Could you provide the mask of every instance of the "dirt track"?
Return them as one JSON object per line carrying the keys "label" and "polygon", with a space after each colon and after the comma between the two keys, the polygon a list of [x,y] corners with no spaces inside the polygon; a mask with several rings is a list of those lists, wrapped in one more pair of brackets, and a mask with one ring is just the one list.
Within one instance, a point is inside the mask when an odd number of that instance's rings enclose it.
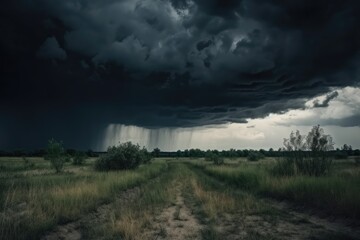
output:
{"label": "dirt track", "polygon": [[144,234],[144,239],[172,240],[193,239],[201,239],[201,231],[203,227],[197,219],[192,210],[188,208],[185,204],[181,185],[177,185],[177,191],[176,202],[174,205],[164,209],[159,215],[154,218],[155,223],[149,231]]}
{"label": "dirt track", "polygon": [[[333,220],[319,217],[307,211],[303,211],[295,209],[289,204],[272,200],[268,200],[260,199],[261,202],[267,205],[271,212],[263,213],[259,212],[247,213],[236,210],[230,213],[223,213],[211,224],[219,237],[217,239],[241,240],[244,239],[284,239],[299,240],[312,239],[316,240],[335,239],[360,239],[360,231],[358,227],[350,226],[346,222],[339,220]],[[207,226],[207,221],[203,219],[199,219],[198,211],[202,206],[189,205],[187,199],[194,197],[189,195],[189,193],[184,191],[184,183],[181,181],[174,185],[176,195],[175,202],[171,205],[166,206],[158,211],[154,214],[152,224],[141,232],[141,239],[173,240],[194,239],[207,239],[202,235]],[[45,240],[50,240],[65,239],[74,240],[85,239],[82,230],[93,226],[98,226],[108,223],[112,217],[114,207],[133,200],[139,196],[140,188],[138,187],[122,192],[117,198],[115,202],[101,206],[95,211],[86,215],[74,222],[58,226],[40,239]]]}

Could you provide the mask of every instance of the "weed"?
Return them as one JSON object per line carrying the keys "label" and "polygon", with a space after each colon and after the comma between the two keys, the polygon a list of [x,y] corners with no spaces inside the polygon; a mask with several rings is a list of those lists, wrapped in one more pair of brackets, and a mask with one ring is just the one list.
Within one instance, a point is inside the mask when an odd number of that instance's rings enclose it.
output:
{"label": "weed", "polygon": [[177,220],[181,220],[180,217],[180,211],[181,207],[178,205],[177,204],[176,209],[174,213],[174,219]]}

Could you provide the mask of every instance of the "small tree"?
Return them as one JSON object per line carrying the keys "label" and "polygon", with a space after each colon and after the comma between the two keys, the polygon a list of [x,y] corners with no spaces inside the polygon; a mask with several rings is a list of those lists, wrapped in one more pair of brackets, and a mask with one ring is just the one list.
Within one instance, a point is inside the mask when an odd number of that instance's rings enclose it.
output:
{"label": "small tree", "polygon": [[56,139],[51,139],[50,141],[49,139],[47,150],[46,159],[50,160],[51,164],[51,166],[55,169],[56,173],[58,173],[62,171],[65,161],[65,150],[62,143],[62,142],[54,140]]}
{"label": "small tree", "polygon": [[155,157],[159,157],[161,152],[162,151],[158,148],[155,148],[152,153],[152,156]]}
{"label": "small tree", "polygon": [[282,175],[303,174],[314,176],[318,176],[323,175],[328,172],[331,166],[332,160],[327,152],[333,150],[334,143],[331,136],[325,134],[323,129],[318,125],[313,127],[307,136],[300,135],[300,131],[292,132],[289,139],[284,139],[284,159],[278,161],[274,169],[274,172]]}

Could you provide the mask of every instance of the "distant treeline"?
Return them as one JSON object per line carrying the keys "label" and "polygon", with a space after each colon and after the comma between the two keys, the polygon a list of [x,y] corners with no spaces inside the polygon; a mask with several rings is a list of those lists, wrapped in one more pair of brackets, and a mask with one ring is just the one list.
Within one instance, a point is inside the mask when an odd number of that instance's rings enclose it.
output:
{"label": "distant treeline", "polygon": [[[184,157],[193,158],[201,158],[206,157],[210,154],[215,154],[221,157],[226,158],[248,157],[250,153],[259,153],[266,157],[280,157],[285,156],[287,152],[282,149],[275,150],[271,148],[268,150],[263,149],[257,150],[247,149],[239,150],[241,149],[220,150],[206,150],[206,151],[199,149],[189,149],[181,151],[180,150],[173,152],[162,151],[156,147],[151,153],[153,157],[169,157],[180,158]],[[46,155],[46,151],[42,149],[41,150],[29,151],[20,150],[8,151],[0,151],[0,156],[7,156],[20,157],[24,156],[33,157],[42,157]],[[329,152],[328,153],[338,159],[342,159],[351,156],[360,156],[360,149],[354,149],[354,151],[350,145],[344,145],[341,149],[337,149]],[[89,157],[98,157],[106,152],[100,152],[89,150],[85,151],[78,151],[74,149],[67,149],[66,152],[68,155],[73,156],[78,152],[83,152]]]}
{"label": "distant treeline", "polygon": [[[181,151],[179,150],[175,152],[165,152],[155,148],[152,152],[153,157],[173,157],[178,158],[183,157],[196,158],[200,158],[209,156],[209,154],[215,154],[221,157],[225,158],[229,158],[248,157],[252,153],[256,152],[266,157],[282,157],[288,153],[282,149],[275,150],[271,148],[268,150],[263,149],[257,150],[248,149],[240,150],[233,149],[220,151],[218,150],[208,150],[204,151],[200,149],[189,149]],[[360,156],[360,149],[353,150],[350,146],[350,149],[337,149],[332,151],[328,151],[329,155],[333,156],[338,159],[345,158],[349,156]]]}

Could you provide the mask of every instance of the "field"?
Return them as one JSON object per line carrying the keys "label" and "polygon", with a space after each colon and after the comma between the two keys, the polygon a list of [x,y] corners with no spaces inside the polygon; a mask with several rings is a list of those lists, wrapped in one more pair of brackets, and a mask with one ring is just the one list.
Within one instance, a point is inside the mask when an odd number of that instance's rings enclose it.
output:
{"label": "field", "polygon": [[321,177],[300,176],[282,177],[272,175],[271,170],[276,160],[268,158],[255,162],[248,162],[245,158],[226,159],[225,164],[217,166],[200,158],[196,159],[183,158],[177,159],[158,158],[134,170],[102,172],[95,171],[93,167],[94,159],[88,159],[83,166],[75,166],[67,163],[62,173],[56,174],[50,167],[49,162],[41,158],[28,158],[26,165],[23,158],[3,157],[0,160],[0,239],[236,239],[360,239],[360,168],[353,159],[335,161],[330,173]]}

